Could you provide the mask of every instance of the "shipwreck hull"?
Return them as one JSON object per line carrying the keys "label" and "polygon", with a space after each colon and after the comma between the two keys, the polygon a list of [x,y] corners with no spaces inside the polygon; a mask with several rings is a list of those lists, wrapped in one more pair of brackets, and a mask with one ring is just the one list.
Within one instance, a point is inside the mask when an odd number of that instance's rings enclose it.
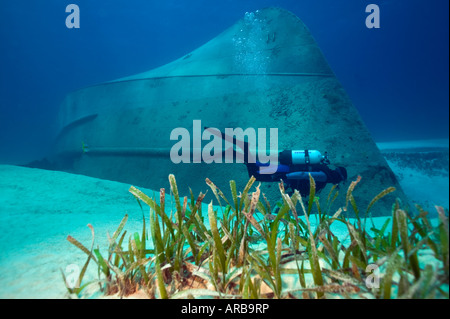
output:
{"label": "shipwreck hull", "polygon": [[[202,126],[213,127],[223,130],[227,128],[278,128],[278,149],[312,149],[327,152],[333,165],[347,167],[349,180],[341,187],[340,204],[342,204],[348,184],[359,175],[363,178],[354,193],[357,203],[364,207],[383,189],[394,185],[398,191],[386,197],[373,208],[373,215],[390,214],[394,197],[406,199],[394,175],[372,139],[360,117],[305,26],[297,17],[284,10],[271,8],[250,14],[210,42],[182,58],[159,68],[133,76],[78,90],[67,95],[61,106],[60,119],[61,132],[56,141],[53,158],[69,171],[105,179],[120,181],[157,190],[162,187],[169,189],[168,174],[175,174],[182,195],[189,195],[189,186],[197,194],[208,189],[204,178],[209,178],[227,194],[230,179],[235,179],[239,190],[249,181],[246,167],[242,164],[171,163],[170,149],[176,142],[169,139],[173,129],[181,127],[192,131],[193,120],[202,120]],[[280,199],[277,183],[263,183],[261,190],[273,201]],[[322,193],[328,194],[328,187]]]}

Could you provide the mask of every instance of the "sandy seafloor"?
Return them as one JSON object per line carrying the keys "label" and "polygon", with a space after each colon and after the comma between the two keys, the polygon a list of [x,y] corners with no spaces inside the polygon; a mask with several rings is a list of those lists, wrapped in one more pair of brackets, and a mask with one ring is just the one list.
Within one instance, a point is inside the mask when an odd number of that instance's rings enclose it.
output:
{"label": "sandy seafloor", "polygon": [[[72,174],[0,164],[0,298],[65,298],[66,291],[60,270],[66,271],[67,266],[74,264],[81,268],[87,256],[66,240],[67,235],[71,235],[88,247],[91,243],[91,233],[86,224],[91,223],[95,229],[95,245],[104,249],[107,245],[107,233],[113,233],[126,213],[130,216],[125,228],[129,234],[142,231],[142,211],[136,200],[128,191],[131,185]],[[379,148],[387,155],[388,162],[399,179],[406,194],[415,201],[432,208],[435,204],[449,208],[448,140],[442,141],[420,141],[416,143],[380,143]],[[402,161],[402,156],[392,156],[392,152],[425,154],[430,151],[435,152],[443,152],[447,162],[446,167],[430,169],[426,156],[422,158],[422,164],[410,163],[410,158]],[[92,263],[88,270],[87,279],[96,278],[97,268]],[[381,226],[387,217],[374,218],[375,225]],[[335,228],[336,233],[344,237],[347,233],[346,229]],[[153,195],[153,190],[141,189],[148,195]],[[149,213],[144,207],[147,219]],[[418,160],[421,156],[412,156]]]}

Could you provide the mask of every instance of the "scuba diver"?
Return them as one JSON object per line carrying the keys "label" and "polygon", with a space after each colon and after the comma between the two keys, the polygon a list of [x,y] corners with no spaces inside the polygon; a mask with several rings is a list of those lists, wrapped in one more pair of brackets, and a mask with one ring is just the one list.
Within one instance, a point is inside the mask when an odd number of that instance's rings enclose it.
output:
{"label": "scuba diver", "polygon": [[248,171],[249,177],[254,176],[258,182],[280,182],[281,179],[286,186],[286,190],[292,194],[294,190],[298,190],[302,196],[308,196],[310,189],[309,173],[314,178],[317,194],[329,183],[336,184],[346,181],[347,177],[347,170],[343,167],[336,167],[334,170],[329,167],[330,163],[327,152],[323,156],[318,150],[284,150],[278,153],[278,163],[275,173],[271,167],[268,173],[270,163],[261,163],[257,161],[249,161],[249,143],[244,141],[238,141],[235,136],[227,136],[224,132],[209,130],[209,131],[225,140],[242,149],[244,161]]}
{"label": "scuba diver", "polygon": [[249,176],[254,176],[258,181],[271,182],[278,182],[281,180],[291,191],[298,190],[302,196],[309,196],[310,188],[309,174],[314,179],[316,188],[316,193],[318,193],[329,183],[338,184],[347,180],[347,170],[343,167],[336,167],[334,170],[329,167],[330,162],[326,152],[324,157],[318,150],[284,150],[279,153],[279,162],[276,172],[272,174],[263,174],[264,170],[269,164],[263,164],[258,162],[254,163],[246,163]]}

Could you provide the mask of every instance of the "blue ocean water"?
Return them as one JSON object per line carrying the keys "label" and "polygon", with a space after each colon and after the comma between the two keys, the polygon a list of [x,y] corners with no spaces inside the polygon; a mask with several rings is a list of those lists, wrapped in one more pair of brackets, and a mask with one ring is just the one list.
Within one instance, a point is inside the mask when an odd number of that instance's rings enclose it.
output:
{"label": "blue ocean water", "polygon": [[[376,142],[422,139],[448,138],[449,32],[448,1],[437,0],[385,1],[282,0],[162,1],[89,1],[85,0],[63,1],[56,0],[40,1],[1,1],[0,6],[0,61],[1,65],[0,78],[0,160],[4,163],[16,163],[44,157],[56,134],[55,120],[57,111],[64,96],[69,92],[79,88],[152,69],[182,56],[208,41],[243,17],[244,13],[270,6],[277,6],[292,11],[307,25],[336,75],[346,90]],[[365,8],[369,3],[376,3],[380,8],[381,28],[369,30],[364,23],[367,16]],[[65,24],[67,4],[76,3],[80,9],[80,29],[68,29]]]}
{"label": "blue ocean water", "polygon": [[[86,243],[91,243],[87,222],[95,225],[101,244],[106,245],[106,233],[113,231],[125,212],[131,215],[130,229],[140,231],[141,213],[139,207],[127,191],[129,185],[72,175],[1,165],[7,163],[20,164],[46,156],[58,132],[56,123],[58,110],[64,97],[71,91],[149,70],[165,64],[185,55],[213,38],[250,12],[270,6],[282,7],[294,13],[307,25],[337,77],[344,87],[376,142],[388,142],[383,147],[394,147],[389,142],[409,140],[448,139],[449,33],[448,0],[376,0],[372,1],[350,0],[194,0],[188,1],[176,0],[92,1],[84,0],[0,1],[0,171],[0,245],[4,256],[0,259],[1,281],[0,298],[11,297],[40,298],[60,296],[64,289],[59,269],[74,261],[84,262],[65,238],[69,233]],[[402,179],[405,193],[413,198],[428,201],[431,208],[436,204],[448,206],[448,149],[437,164],[429,160],[427,151],[419,161],[412,154],[387,155],[389,162]],[[381,12],[381,28],[372,30],[366,27],[366,6],[371,3],[379,5]],[[68,29],[65,23],[67,16],[66,7],[72,3],[78,5],[81,13],[79,29]],[[31,290],[28,283],[39,279]],[[415,167],[419,162],[427,167]]]}

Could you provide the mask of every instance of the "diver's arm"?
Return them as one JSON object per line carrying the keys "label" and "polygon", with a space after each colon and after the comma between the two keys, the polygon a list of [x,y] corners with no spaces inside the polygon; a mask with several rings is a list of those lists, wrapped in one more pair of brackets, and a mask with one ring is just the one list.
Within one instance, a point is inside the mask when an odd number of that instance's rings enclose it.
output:
{"label": "diver's arm", "polygon": [[[226,141],[233,144],[232,145],[239,147],[242,151],[241,154],[243,154],[244,163],[248,165],[249,147],[249,143],[244,141],[238,141],[236,137],[227,135],[223,132],[222,132],[215,128],[205,127],[204,126],[204,130],[206,130],[212,134],[219,137],[225,141]],[[241,146],[240,148],[241,143],[244,145],[243,150]],[[239,151],[235,149],[234,150],[237,154]]]}

